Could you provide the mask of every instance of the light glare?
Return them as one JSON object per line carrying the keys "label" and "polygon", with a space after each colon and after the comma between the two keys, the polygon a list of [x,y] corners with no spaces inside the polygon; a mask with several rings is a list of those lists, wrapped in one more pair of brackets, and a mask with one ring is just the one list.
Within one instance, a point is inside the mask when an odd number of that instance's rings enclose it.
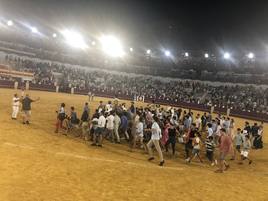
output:
{"label": "light glare", "polygon": [[204,57],[207,58],[209,58],[209,54],[207,53],[205,53]]}
{"label": "light glare", "polygon": [[187,52],[185,52],[185,57],[189,57],[189,53]]}
{"label": "light glare", "polygon": [[122,45],[120,41],[120,40],[113,36],[109,35],[107,36],[102,36],[100,40],[101,44],[102,44],[102,48],[104,52],[105,53],[110,56],[113,57],[120,57],[124,56],[125,53],[124,53]]}
{"label": "light glare", "polygon": [[52,36],[54,37],[52,38],[54,38],[58,37],[57,36],[56,32],[55,34],[54,32]]}
{"label": "light glare", "polygon": [[168,58],[170,55],[170,51],[166,50],[165,53],[165,54]]}
{"label": "light glare", "polygon": [[38,29],[35,27],[31,27],[32,34],[33,33],[38,33]]}
{"label": "light glare", "polygon": [[249,59],[252,59],[256,56],[251,52],[247,55]]}
{"label": "light glare", "polygon": [[7,23],[8,26],[13,26],[13,24],[14,24],[12,20],[8,20]]}
{"label": "light glare", "polygon": [[229,59],[230,57],[230,53],[226,52],[224,54],[224,59]]}
{"label": "light glare", "polygon": [[146,52],[147,54],[151,54],[151,50],[149,48]]}
{"label": "light glare", "polygon": [[69,30],[64,30],[62,33],[65,39],[66,43],[75,48],[85,49],[88,48],[88,47],[82,36],[78,32]]}

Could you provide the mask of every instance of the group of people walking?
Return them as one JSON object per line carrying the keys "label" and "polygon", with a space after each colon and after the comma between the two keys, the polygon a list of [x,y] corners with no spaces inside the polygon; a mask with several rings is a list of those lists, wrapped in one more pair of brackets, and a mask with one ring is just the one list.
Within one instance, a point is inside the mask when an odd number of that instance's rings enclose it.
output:
{"label": "group of people walking", "polygon": [[[218,164],[219,168],[216,172],[222,173],[230,167],[226,159],[227,155],[230,154],[232,160],[238,159],[240,165],[247,159],[250,165],[253,161],[249,158],[249,154],[251,147],[257,149],[262,148],[263,125],[255,123],[252,127],[247,121],[243,129],[239,128],[235,131],[235,124],[234,120],[219,114],[215,119],[210,113],[198,114],[195,117],[191,110],[187,111],[182,109],[169,107],[165,109],[154,104],[149,105],[146,107],[136,107],[134,102],[131,103],[130,107],[126,107],[126,103],[119,104],[118,100],[110,101],[105,105],[102,100],[92,115],[90,113],[89,104],[85,102],[81,118],[79,119],[75,110],[72,106],[68,115],[64,103],[62,103],[57,116],[56,133],[60,128],[64,128],[68,132],[74,128],[82,128],[81,136],[86,140],[92,140],[92,146],[102,147],[105,138],[113,143],[121,143],[125,140],[129,145],[129,150],[132,151],[138,147],[144,149],[149,155],[148,160],[151,161],[155,159],[153,153],[153,147],[157,151],[159,158],[159,165],[163,166],[165,162],[163,155],[163,150],[169,152],[170,145],[174,156],[180,147],[175,145],[178,143],[184,145],[185,159],[186,163],[190,163],[197,157],[201,163],[205,158],[200,154],[204,151],[206,157],[212,166]],[[214,153],[217,149],[217,155]]]}

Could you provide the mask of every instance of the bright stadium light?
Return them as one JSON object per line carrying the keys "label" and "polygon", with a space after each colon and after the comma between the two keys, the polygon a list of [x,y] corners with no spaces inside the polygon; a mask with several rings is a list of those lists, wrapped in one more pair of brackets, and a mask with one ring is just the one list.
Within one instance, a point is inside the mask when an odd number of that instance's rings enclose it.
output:
{"label": "bright stadium light", "polygon": [[249,59],[253,59],[255,56],[251,51],[247,56]]}
{"label": "bright stadium light", "polygon": [[95,46],[96,44],[95,40],[94,42],[93,40],[91,43],[92,46]]}
{"label": "bright stadium light", "polygon": [[170,51],[166,50],[165,53],[165,54],[168,58],[171,54]]}
{"label": "bright stadium light", "polygon": [[102,44],[102,48],[104,52],[105,53],[110,56],[113,57],[120,57],[124,56],[125,53],[124,53],[122,45],[120,41],[120,40],[115,37],[111,35],[106,35],[108,36],[102,36],[100,40],[101,44]]}
{"label": "bright stadium light", "polygon": [[13,26],[13,24],[14,24],[12,20],[8,20],[7,23],[8,26]]}
{"label": "bright stadium light", "polygon": [[75,31],[67,30],[65,30],[61,32],[64,37],[65,40],[67,44],[75,48],[85,49],[88,48],[88,47],[82,36],[82,35]]}
{"label": "bright stadium light", "polygon": [[186,51],[184,55],[186,56],[184,57],[189,57],[189,53],[187,52]]}
{"label": "bright stadium light", "polygon": [[38,33],[38,29],[35,27],[31,27],[31,32],[34,33]]}
{"label": "bright stadium light", "polygon": [[133,48],[132,47],[129,49],[131,53],[132,51],[133,53]]}
{"label": "bright stadium light", "polygon": [[147,54],[151,54],[151,50],[149,48],[146,52]]}
{"label": "bright stadium light", "polygon": [[204,56],[205,58],[209,58],[209,54],[207,53],[205,53]]}
{"label": "bright stadium light", "polygon": [[230,59],[230,53],[226,52],[225,52],[223,56],[224,56],[224,59]]}
{"label": "bright stadium light", "polygon": [[57,37],[57,34],[55,33],[53,33],[52,37],[55,38]]}

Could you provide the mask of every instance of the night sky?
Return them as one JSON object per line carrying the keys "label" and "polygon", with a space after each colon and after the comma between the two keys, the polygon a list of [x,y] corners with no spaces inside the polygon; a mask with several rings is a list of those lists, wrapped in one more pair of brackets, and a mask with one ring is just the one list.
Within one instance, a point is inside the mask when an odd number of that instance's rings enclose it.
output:
{"label": "night sky", "polygon": [[171,49],[198,50],[222,47],[236,49],[244,49],[259,50],[268,44],[268,1],[254,0],[249,1],[235,0],[231,1],[225,0],[218,1],[196,0],[181,1],[137,0],[73,0],[0,0],[0,13],[6,17],[17,20],[32,22],[41,30],[47,28],[56,29],[69,27],[77,29],[86,35],[97,35],[101,33],[112,33],[122,38],[125,44],[132,45],[156,48],[161,47],[167,47]]}

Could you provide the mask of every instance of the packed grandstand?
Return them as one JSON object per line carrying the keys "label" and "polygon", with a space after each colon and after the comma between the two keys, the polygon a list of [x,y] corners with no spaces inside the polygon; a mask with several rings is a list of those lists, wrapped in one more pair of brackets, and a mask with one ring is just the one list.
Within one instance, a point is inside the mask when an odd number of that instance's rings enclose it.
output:
{"label": "packed grandstand", "polygon": [[[114,59],[101,54],[96,43],[96,52],[91,51],[90,55],[84,51],[75,50],[70,48],[66,48],[66,44],[61,41],[55,43],[54,38],[49,38],[37,36],[22,32],[16,35],[14,30],[8,30],[2,33],[0,45],[2,63],[9,66],[12,70],[34,73],[34,79],[30,79],[31,88],[35,88],[54,91],[56,86],[59,86],[61,92],[70,92],[71,87],[75,89],[75,93],[84,94],[92,93],[96,95],[124,98],[132,100],[134,97],[141,96],[145,97],[145,101],[152,101],[159,103],[174,104],[180,106],[185,106],[210,111],[211,106],[215,107],[215,111],[224,112],[229,108],[232,114],[250,117],[261,120],[267,119],[268,109],[268,90],[267,86],[268,80],[266,65],[263,61],[255,59],[255,55],[251,55],[247,57],[240,56],[239,61],[235,63],[230,61],[220,59],[219,56],[206,53],[204,58],[199,52],[186,53],[178,52],[171,58],[165,57],[161,57],[159,52],[155,50],[153,55],[151,51],[144,54],[135,54],[131,51],[127,59],[118,58]],[[19,86],[23,86],[23,79],[1,74],[0,86],[14,86],[13,81],[19,81]],[[170,51],[165,54],[170,56]]]}

